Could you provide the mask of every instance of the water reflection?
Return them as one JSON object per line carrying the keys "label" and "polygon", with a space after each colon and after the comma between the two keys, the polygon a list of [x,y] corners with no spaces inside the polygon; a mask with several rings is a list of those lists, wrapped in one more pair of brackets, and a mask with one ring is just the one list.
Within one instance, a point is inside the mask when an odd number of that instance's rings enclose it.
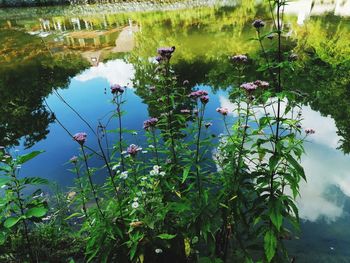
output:
{"label": "water reflection", "polygon": [[339,16],[350,16],[350,0],[330,0],[326,1],[312,0],[300,0],[298,1],[293,1],[289,2],[285,9],[285,13],[295,15],[297,16],[297,23],[301,25],[311,16],[315,16],[322,15],[326,13],[332,13]]}
{"label": "water reflection", "polygon": [[81,74],[75,77],[75,79],[83,82],[95,79],[96,78],[102,78],[108,81],[109,85],[117,84],[124,86],[132,87],[133,85],[131,80],[134,78],[134,69],[133,65],[128,63],[121,59],[113,60],[105,63],[101,63],[97,66],[89,69],[85,71]]}
{"label": "water reflection", "polygon": [[[18,145],[20,140],[24,138],[23,142],[25,147],[31,147],[37,142],[45,138],[49,132],[48,126],[54,119],[53,115],[43,106],[43,99],[51,93],[53,88],[66,88],[69,83],[69,79],[87,65],[78,56],[70,55],[52,55],[38,38],[16,31],[6,30],[0,32],[0,39],[3,39],[0,45],[0,91],[1,95],[0,118],[0,145],[9,146]],[[15,45],[16,49],[12,50]]]}

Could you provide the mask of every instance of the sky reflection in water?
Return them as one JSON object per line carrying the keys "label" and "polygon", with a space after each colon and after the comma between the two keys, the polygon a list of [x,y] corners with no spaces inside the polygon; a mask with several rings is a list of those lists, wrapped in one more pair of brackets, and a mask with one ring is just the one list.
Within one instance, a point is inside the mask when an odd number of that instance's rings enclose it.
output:
{"label": "sky reflection in water", "polygon": [[[346,196],[350,196],[350,164],[348,156],[344,156],[342,152],[336,149],[339,140],[334,120],[329,117],[324,117],[318,112],[314,111],[308,106],[302,106],[303,117],[303,128],[310,127],[315,129],[316,133],[309,137],[305,145],[306,152],[302,161],[307,177],[307,183],[302,182],[300,188],[301,198],[297,198],[300,211],[300,217],[307,220],[314,221],[323,217],[328,221],[333,221],[342,216],[347,211],[343,211],[343,201],[335,200],[330,200],[325,195],[331,186],[337,186]],[[118,59],[104,63],[100,63],[98,67],[90,68],[73,78],[68,89],[59,91],[63,98],[88,120],[90,120],[93,127],[97,125],[97,120],[101,118],[114,108],[109,102],[111,98],[109,88],[111,84],[116,83],[130,87],[134,73],[133,65]],[[62,185],[68,186],[72,184],[73,175],[66,170],[70,167],[66,163],[72,155],[77,154],[78,147],[75,142],[71,140],[62,128],[56,124],[51,124],[50,133],[45,141],[38,142],[32,149],[45,149],[46,152],[23,168],[27,172],[40,171],[37,175],[56,180]],[[141,103],[141,99],[130,88],[126,94],[127,102],[124,107],[127,113],[123,120],[128,129],[141,131],[143,120],[147,119],[147,105]],[[89,131],[85,124],[62,103],[57,96],[51,95],[47,100],[49,105],[55,112],[59,120],[73,133],[81,131]],[[224,132],[220,117],[215,111],[216,107],[225,107],[232,110],[234,105],[227,99],[226,92],[220,91],[215,94],[210,93],[210,101],[207,111],[207,118],[213,121],[213,132],[217,134]],[[88,142],[91,147],[97,146],[90,131]],[[206,90],[211,91],[209,86],[201,86]],[[45,162],[45,170],[40,168]]]}

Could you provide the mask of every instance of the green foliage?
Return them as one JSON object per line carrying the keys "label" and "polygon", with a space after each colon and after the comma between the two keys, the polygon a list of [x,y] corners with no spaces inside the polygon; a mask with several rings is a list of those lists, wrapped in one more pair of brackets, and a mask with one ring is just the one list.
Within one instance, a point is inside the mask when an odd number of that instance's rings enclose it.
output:
{"label": "green foliage", "polygon": [[0,175],[2,187],[4,190],[0,210],[0,230],[1,236],[0,243],[3,244],[9,242],[11,247],[13,241],[10,235],[15,235],[19,231],[23,231],[23,237],[22,242],[26,242],[28,248],[25,252],[29,254],[31,260],[33,260],[33,252],[31,249],[29,222],[40,222],[43,217],[47,214],[48,208],[46,200],[40,196],[41,191],[40,188],[28,197],[24,197],[23,193],[26,187],[41,184],[47,183],[47,181],[39,178],[30,178],[26,177],[18,178],[21,167],[24,164],[41,153],[41,151],[36,151],[26,154],[12,157],[5,148],[0,149],[1,171]]}
{"label": "green foliage", "polygon": [[[133,54],[129,59],[135,63],[136,72],[134,81],[136,92],[149,106],[150,119],[144,122],[145,137],[141,137],[124,127],[125,88],[118,85],[111,86],[111,102],[116,110],[106,116],[107,121],[101,120],[96,130],[89,126],[91,134],[97,141],[98,149],[94,150],[85,145],[85,141],[74,138],[80,146],[80,155],[70,160],[76,184],[67,197],[57,195],[58,202],[49,224],[35,224],[39,236],[50,236],[62,242],[56,226],[65,230],[77,230],[77,236],[69,235],[70,239],[85,245],[84,260],[90,262],[163,262],[172,257],[180,262],[282,262],[289,259],[283,241],[292,225],[298,230],[298,210],[294,202],[299,193],[299,182],[306,179],[303,168],[299,163],[304,152],[303,145],[306,135],[302,134],[299,95],[284,89],[285,73],[294,68],[294,62],[286,60],[288,51],[283,50],[280,44],[270,45],[271,49],[265,49],[266,36],[277,33],[277,42],[284,40],[282,33],[282,8],[286,1],[271,1],[277,11],[277,21],[273,30],[267,32],[261,27],[256,27],[257,36],[253,39],[261,46],[262,52],[256,62],[247,64],[245,60],[225,63],[225,68],[231,68],[233,73],[228,79],[229,99],[234,106],[232,111],[222,108],[216,109],[222,117],[225,134],[220,135],[219,141],[212,135],[206,117],[208,99],[206,90],[196,90],[188,81],[178,78],[176,70],[171,63],[171,57],[176,55],[175,48],[159,50],[158,63],[151,63],[142,56]],[[47,214],[47,203],[41,198],[24,199],[20,193],[28,184],[33,185],[46,182],[39,178],[17,178],[16,168],[41,152],[34,152],[17,158],[2,156],[4,164],[0,169],[4,174],[0,181],[6,188],[6,196],[0,207],[1,216],[0,243],[7,243],[7,233],[19,228],[23,224],[24,236],[29,245],[29,221],[37,223]],[[245,76],[256,65],[260,75],[270,82],[258,81],[241,84],[245,81],[252,81]],[[97,185],[93,179],[101,171],[109,176],[103,185]],[[91,167],[95,157],[104,161],[103,167]],[[111,131],[106,128],[111,121],[117,128]],[[110,135],[115,139],[111,147],[107,142]],[[235,23],[245,23],[243,15]],[[130,141],[125,139],[127,133],[132,133]],[[213,78],[221,72],[212,72]],[[74,251],[81,252],[79,244]],[[144,45],[149,49],[153,45]]]}

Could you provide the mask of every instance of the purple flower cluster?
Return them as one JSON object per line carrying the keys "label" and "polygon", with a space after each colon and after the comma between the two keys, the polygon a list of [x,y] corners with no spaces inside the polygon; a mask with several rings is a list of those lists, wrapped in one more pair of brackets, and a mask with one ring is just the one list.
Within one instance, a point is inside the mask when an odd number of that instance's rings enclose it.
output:
{"label": "purple flower cluster", "polygon": [[305,133],[308,135],[315,134],[315,130],[311,128],[307,128],[306,130],[305,128]]}
{"label": "purple flower cluster", "polygon": [[121,86],[119,84],[115,84],[111,86],[111,92],[112,94],[116,94],[116,95],[120,93],[121,94],[123,93],[125,89]]}
{"label": "purple flower cluster", "polygon": [[198,99],[198,97],[203,104],[207,104],[209,101],[209,99],[208,92],[204,90],[199,90],[192,92],[187,96],[193,99]]}
{"label": "purple flower cluster", "polygon": [[175,46],[171,46],[173,47],[162,47],[157,49],[158,56],[156,58],[157,62],[166,61],[170,60],[171,57],[173,52],[175,51]]}
{"label": "purple flower cluster", "polygon": [[259,87],[253,82],[250,82],[246,83],[241,84],[241,86],[240,87],[244,89],[248,92],[251,92],[257,89]]}
{"label": "purple flower cluster", "polygon": [[246,55],[234,55],[236,56],[231,56],[230,58],[232,62],[240,64],[243,64],[248,62],[248,59]]}
{"label": "purple flower cluster", "polygon": [[261,21],[263,20],[258,19],[256,20],[251,24],[257,29],[259,29],[265,26],[265,22]]}
{"label": "purple flower cluster", "polygon": [[73,139],[79,143],[81,145],[82,145],[86,142],[87,136],[88,135],[84,132],[78,132],[80,133],[76,133],[73,137]]}
{"label": "purple flower cluster", "polygon": [[194,98],[195,99],[199,98],[203,96],[207,96],[208,94],[208,92],[204,90],[199,90],[192,92],[188,95],[190,98]]}
{"label": "purple flower cluster", "polygon": [[127,149],[127,151],[125,151],[133,157],[136,156],[137,153],[142,150],[142,148],[134,144],[131,144]]}
{"label": "purple flower cluster", "polygon": [[151,118],[149,119],[144,121],[143,125],[143,129],[148,130],[150,128],[151,128],[155,127],[158,121],[158,118]]}
{"label": "purple flower cluster", "polygon": [[264,89],[269,87],[269,83],[265,81],[259,80],[257,80],[253,83],[256,85],[260,88],[263,88]]}
{"label": "purple flower cluster", "polygon": [[224,116],[228,115],[228,111],[229,112],[227,108],[225,108],[219,107],[221,108],[217,108],[216,111]]}

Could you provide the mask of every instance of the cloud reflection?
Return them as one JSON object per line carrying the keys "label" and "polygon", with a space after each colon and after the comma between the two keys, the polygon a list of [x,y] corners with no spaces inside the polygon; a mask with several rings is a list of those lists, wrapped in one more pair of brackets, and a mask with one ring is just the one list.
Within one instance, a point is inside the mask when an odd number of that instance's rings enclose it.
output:
{"label": "cloud reflection", "polygon": [[124,61],[120,59],[109,61],[105,63],[100,62],[98,66],[89,68],[81,74],[75,77],[76,80],[84,82],[96,78],[103,78],[108,81],[110,85],[114,84],[118,84],[124,86],[132,87],[132,83],[131,79],[134,77],[135,71],[133,65],[129,64]]}

